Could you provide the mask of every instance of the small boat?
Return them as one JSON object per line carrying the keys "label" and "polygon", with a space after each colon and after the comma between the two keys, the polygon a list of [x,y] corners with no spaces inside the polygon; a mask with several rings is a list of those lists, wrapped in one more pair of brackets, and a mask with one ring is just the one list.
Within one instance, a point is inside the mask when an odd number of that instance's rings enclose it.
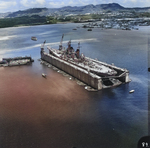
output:
{"label": "small boat", "polygon": [[129,90],[129,93],[133,93],[134,91],[135,90],[131,90],[130,92]]}
{"label": "small boat", "polygon": [[90,28],[86,31],[92,31],[92,29]]}
{"label": "small boat", "polygon": [[31,37],[31,40],[36,41],[37,41],[37,38],[35,37]]}
{"label": "small boat", "polygon": [[42,73],[42,75],[45,79],[46,78],[46,74]]}

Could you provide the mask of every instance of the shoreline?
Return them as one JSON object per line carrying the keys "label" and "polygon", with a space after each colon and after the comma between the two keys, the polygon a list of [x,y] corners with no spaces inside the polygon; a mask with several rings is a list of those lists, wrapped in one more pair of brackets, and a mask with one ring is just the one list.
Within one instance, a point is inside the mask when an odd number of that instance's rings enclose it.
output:
{"label": "shoreline", "polygon": [[35,24],[31,25],[27,24],[29,25],[19,25],[7,27],[0,27],[0,29],[6,28],[19,27],[28,27],[35,26],[48,25],[58,24],[62,24],[75,23],[73,22],[56,22],[58,23],[48,24],[37,24],[33,25]]}

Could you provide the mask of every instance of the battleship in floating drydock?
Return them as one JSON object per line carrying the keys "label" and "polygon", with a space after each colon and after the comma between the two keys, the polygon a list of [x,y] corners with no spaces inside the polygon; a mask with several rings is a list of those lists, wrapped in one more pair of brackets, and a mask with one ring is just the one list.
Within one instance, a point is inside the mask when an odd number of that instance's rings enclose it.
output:
{"label": "battleship in floating drydock", "polygon": [[100,90],[104,88],[108,88],[120,85],[121,84],[130,82],[129,75],[129,71],[125,69],[121,68],[93,59],[86,57],[82,54],[80,54],[80,43],[78,44],[78,48],[75,52],[71,45],[71,41],[68,42],[68,46],[67,49],[63,48],[62,43],[64,35],[63,34],[59,47],[59,49],[55,49],[48,47],[46,48],[49,50],[49,54],[45,52],[44,47],[45,42],[42,44],[41,49],[41,59],[49,63],[72,76],[88,85],[97,90]]}

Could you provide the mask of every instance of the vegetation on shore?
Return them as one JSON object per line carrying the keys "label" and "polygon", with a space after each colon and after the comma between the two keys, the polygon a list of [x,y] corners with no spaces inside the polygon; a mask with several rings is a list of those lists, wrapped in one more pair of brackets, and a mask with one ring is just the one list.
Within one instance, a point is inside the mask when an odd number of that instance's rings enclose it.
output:
{"label": "vegetation on shore", "polygon": [[32,15],[34,16],[29,17],[31,16],[26,16],[11,18],[4,18],[0,19],[0,28],[10,27],[25,26],[37,25],[46,24],[46,18],[45,16],[41,16],[43,17],[36,15]]}

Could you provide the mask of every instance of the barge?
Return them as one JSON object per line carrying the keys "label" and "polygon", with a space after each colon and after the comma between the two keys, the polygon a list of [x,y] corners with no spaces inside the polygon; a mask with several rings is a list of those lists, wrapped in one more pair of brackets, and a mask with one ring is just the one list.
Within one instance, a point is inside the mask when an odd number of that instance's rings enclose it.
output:
{"label": "barge", "polygon": [[80,43],[78,44],[78,48],[75,52],[71,45],[71,41],[68,42],[68,46],[65,50],[62,45],[63,35],[60,43],[59,48],[60,49],[55,49],[48,47],[47,48],[49,52],[50,53],[45,53],[44,47],[45,41],[41,47],[41,59],[51,64],[61,70],[65,72],[79,80],[97,90],[99,90],[112,87],[117,86],[123,83],[127,83],[131,81],[129,78],[129,71],[126,69],[121,68],[117,67],[112,64],[112,65],[87,57],[82,54],[80,54]]}
{"label": "barge", "polygon": [[31,63],[35,61],[29,56],[24,56],[26,57],[21,57],[7,58],[3,58],[1,62],[0,60],[0,67],[3,66],[5,67],[10,66],[15,66],[26,65]]}

